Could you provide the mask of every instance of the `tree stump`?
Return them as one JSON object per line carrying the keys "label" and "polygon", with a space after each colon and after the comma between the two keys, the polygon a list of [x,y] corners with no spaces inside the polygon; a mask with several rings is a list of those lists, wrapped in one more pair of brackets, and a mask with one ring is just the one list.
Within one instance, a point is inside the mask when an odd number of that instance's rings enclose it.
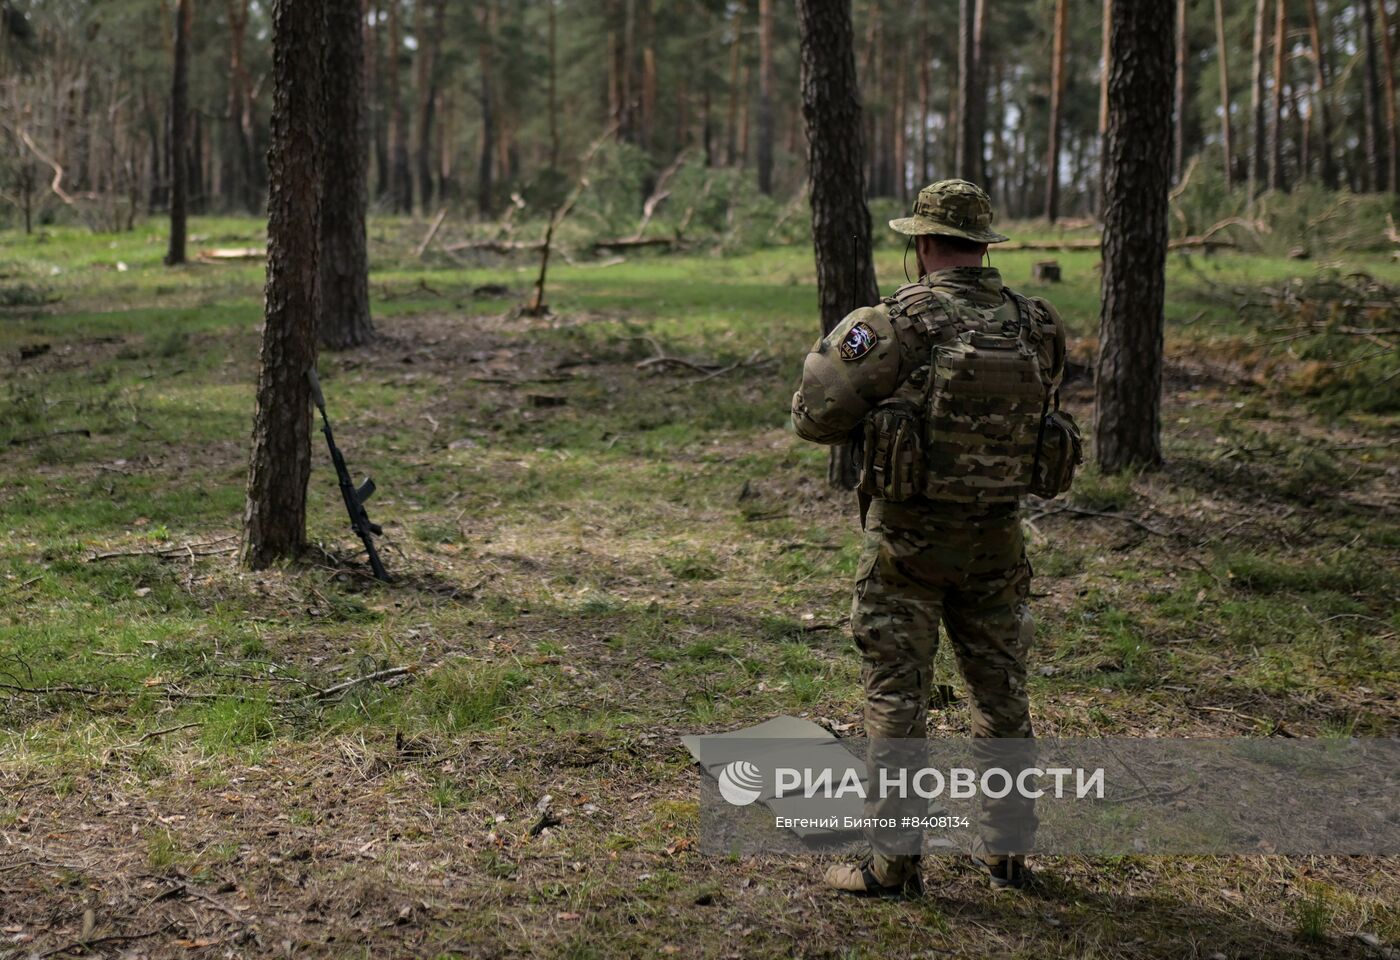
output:
{"label": "tree stump", "polygon": [[1058,283],[1062,281],[1061,267],[1055,259],[1037,261],[1033,263],[1031,271],[1031,280],[1035,283]]}

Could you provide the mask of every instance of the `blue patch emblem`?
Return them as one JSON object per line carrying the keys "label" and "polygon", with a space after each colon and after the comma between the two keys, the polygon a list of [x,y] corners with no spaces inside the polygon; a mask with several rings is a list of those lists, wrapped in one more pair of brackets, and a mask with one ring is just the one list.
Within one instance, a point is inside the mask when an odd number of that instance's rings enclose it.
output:
{"label": "blue patch emblem", "polygon": [[838,350],[843,360],[856,360],[868,353],[877,343],[878,337],[870,326],[863,321],[857,321],[850,329],[839,345]]}

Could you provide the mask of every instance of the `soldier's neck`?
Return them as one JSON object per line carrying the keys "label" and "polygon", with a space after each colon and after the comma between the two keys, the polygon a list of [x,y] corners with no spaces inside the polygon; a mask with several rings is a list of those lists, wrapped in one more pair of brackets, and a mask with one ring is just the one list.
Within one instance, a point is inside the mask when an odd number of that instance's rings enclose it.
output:
{"label": "soldier's neck", "polygon": [[921,275],[925,276],[939,271],[956,267],[978,267],[982,265],[982,254],[943,254],[931,257],[919,256]]}

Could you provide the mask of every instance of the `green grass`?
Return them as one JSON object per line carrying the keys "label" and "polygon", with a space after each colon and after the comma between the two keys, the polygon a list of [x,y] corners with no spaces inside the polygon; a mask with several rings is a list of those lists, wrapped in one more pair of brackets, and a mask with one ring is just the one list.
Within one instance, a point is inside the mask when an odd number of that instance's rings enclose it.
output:
{"label": "green grass", "polygon": [[[322,381],[351,470],[377,479],[371,515],[386,525],[385,560],[401,581],[388,589],[365,580],[323,449],[315,447],[309,501],[310,562],[250,575],[235,566],[257,363],[262,265],[239,262],[165,269],[161,224],[102,238],[67,228],[1,236],[0,356],[7,365],[0,412],[0,754],[0,830],[11,830],[41,800],[53,835],[78,837],[126,873],[206,870],[212,885],[238,861],[263,885],[250,902],[327,916],[338,934],[394,952],[408,930],[432,952],[615,955],[661,951],[784,956],[817,918],[800,914],[816,864],[716,861],[675,842],[695,836],[694,775],[675,738],[790,713],[860,723],[859,662],[844,625],[860,539],[851,501],[824,489],[826,451],[795,441],[787,425],[788,399],[816,330],[813,262],[808,248],[562,265],[550,272],[555,321],[525,322],[471,289],[488,281],[526,290],[531,262],[454,263],[410,255],[422,225],[381,219],[371,224],[374,312],[384,339],[368,350],[321,357]],[[1048,513],[1028,528],[1038,624],[1030,687],[1039,730],[1070,735],[1396,734],[1398,528],[1384,506],[1394,498],[1393,414],[1321,410],[1312,399],[1215,376],[1184,385],[1168,377],[1165,471],[1108,477],[1087,466],[1067,503],[1080,512]],[[1063,896],[1045,908],[990,909],[953,862],[933,867],[949,897],[923,906],[819,904],[832,941],[863,955],[973,950],[990,926],[1009,950],[1053,956],[1190,955],[1166,918],[1195,912],[1200,889],[1241,888],[1240,904],[1214,904],[1202,915],[1225,953],[1269,955],[1294,938],[1343,950],[1343,929],[1400,936],[1391,883],[1362,865],[1334,865],[1288,907],[1233,860],[1192,867],[1126,858],[1123,863],[1063,862]],[[1257,352],[1256,332],[1207,287],[1275,284],[1304,268],[1281,258],[1224,255],[1169,262],[1169,369]],[[1099,293],[1093,253],[1058,253],[1067,282],[1023,291],[1053,296],[1088,361]],[[758,354],[774,362],[692,384],[693,373],[637,368],[654,348],[682,357],[729,365]],[[197,218],[195,246],[259,246],[262,226],[250,220]],[[54,916],[81,917],[86,867],[44,894]],[[83,796],[143,814],[80,832]],[[1018,286],[1041,253],[1021,250],[993,257]],[[965,695],[945,643],[933,679]],[[876,249],[886,289],[900,277],[898,249]],[[531,835],[547,792],[564,825]],[[1090,390],[1080,380],[1064,401],[1088,425]],[[965,732],[964,709],[935,710],[940,730]],[[1395,284],[1400,265],[1358,257],[1358,265]],[[408,674],[322,692],[396,666]],[[1302,873],[1281,865],[1279,881],[1302,890]],[[1065,924],[1047,936],[1046,909]]]}

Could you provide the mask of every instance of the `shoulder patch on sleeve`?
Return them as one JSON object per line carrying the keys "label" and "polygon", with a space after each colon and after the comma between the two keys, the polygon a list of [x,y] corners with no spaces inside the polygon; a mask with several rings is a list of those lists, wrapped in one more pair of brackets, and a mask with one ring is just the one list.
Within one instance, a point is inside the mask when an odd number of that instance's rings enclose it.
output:
{"label": "shoulder patch on sleeve", "polygon": [[874,330],[864,321],[857,321],[851,327],[838,346],[838,351],[842,359],[847,361],[856,360],[868,353],[876,344],[878,339]]}

